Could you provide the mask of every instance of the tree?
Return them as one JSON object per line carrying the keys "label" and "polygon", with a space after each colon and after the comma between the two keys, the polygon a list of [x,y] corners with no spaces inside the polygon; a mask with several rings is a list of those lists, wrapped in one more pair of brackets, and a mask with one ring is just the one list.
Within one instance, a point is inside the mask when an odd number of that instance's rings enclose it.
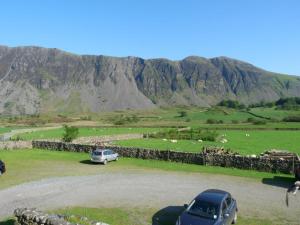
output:
{"label": "tree", "polygon": [[65,142],[73,142],[71,141],[78,137],[79,131],[77,127],[76,127],[64,125],[64,133],[62,139]]}
{"label": "tree", "polygon": [[179,117],[186,117],[187,116],[187,112],[185,111],[179,111],[181,112],[177,112],[179,113]]}

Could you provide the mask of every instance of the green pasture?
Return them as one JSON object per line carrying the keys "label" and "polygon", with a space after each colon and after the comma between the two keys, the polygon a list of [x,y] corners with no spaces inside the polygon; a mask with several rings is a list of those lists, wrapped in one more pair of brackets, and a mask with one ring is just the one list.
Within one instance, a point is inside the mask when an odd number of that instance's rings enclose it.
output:
{"label": "green pasture", "polygon": [[[120,146],[135,147],[147,148],[165,150],[169,149],[179,151],[193,152],[197,152],[201,151],[203,147],[208,146],[217,146],[231,149],[243,155],[255,154],[259,154],[266,150],[275,149],[286,150],[300,154],[300,147],[299,143],[300,137],[300,131],[290,131],[262,130],[251,130],[247,131],[235,130],[218,130],[219,136],[218,140],[215,142],[204,141],[202,142],[187,140],[177,140],[177,143],[173,143],[169,140],[166,141],[162,139],[139,139],[116,141],[115,143]],[[220,140],[224,138],[229,141],[226,143],[221,143]],[[250,136],[246,136],[247,133]]]}
{"label": "green pasture", "polygon": [[[79,137],[98,136],[110,135],[125,134],[141,133],[141,134],[145,133],[149,133],[159,131],[164,129],[161,128],[148,128],[126,127],[114,128],[110,127],[104,128],[106,127],[100,128],[84,127],[80,127],[79,130]],[[64,131],[63,127],[62,128],[47,130],[39,131],[35,131],[16,135],[19,137],[23,140],[45,139],[61,139],[63,135]]]}

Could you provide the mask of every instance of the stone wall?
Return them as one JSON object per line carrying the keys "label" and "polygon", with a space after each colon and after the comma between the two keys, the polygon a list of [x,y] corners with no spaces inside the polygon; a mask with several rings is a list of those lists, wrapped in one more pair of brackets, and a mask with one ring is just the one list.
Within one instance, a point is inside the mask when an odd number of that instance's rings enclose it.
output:
{"label": "stone wall", "polygon": [[4,150],[19,149],[23,149],[32,148],[32,142],[30,141],[6,141],[4,142],[0,141],[0,150]]}
{"label": "stone wall", "polygon": [[16,222],[15,225],[79,225],[72,223],[68,222],[68,218],[75,218],[77,223],[78,222],[83,224],[98,225],[108,225],[108,224],[96,221],[91,221],[87,219],[89,218],[84,217],[80,217],[72,215],[70,216],[48,214],[43,212],[36,209],[19,208],[14,211],[14,214],[16,218]]}
{"label": "stone wall", "polygon": [[[299,161],[288,159],[273,159],[265,157],[258,157],[242,156],[234,154],[220,154],[200,152],[198,153],[180,152],[176,151],[134,148],[111,146],[110,149],[116,152],[123,157],[146,159],[150,159],[186,163],[192,164],[214,166],[229,167],[243,169],[277,173],[277,172],[289,174],[289,173],[293,173],[293,168],[300,164]],[[68,143],[58,142],[37,141],[33,141],[32,144],[34,148],[46,149],[51,150],[59,151],[82,152],[89,153],[98,147],[94,145],[84,145]]]}
{"label": "stone wall", "polygon": [[21,209],[17,209],[13,212],[16,218],[16,225],[74,225],[71,223],[67,222],[64,218],[57,215],[50,215],[42,212],[35,209],[30,209],[25,208]]}

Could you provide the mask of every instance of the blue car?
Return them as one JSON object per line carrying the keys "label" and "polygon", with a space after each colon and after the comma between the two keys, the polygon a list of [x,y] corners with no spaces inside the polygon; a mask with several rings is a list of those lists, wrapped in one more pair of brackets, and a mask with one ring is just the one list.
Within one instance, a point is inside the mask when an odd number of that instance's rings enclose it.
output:
{"label": "blue car", "polygon": [[185,205],[186,209],[179,217],[175,225],[224,225],[235,224],[237,221],[237,212],[238,212],[236,200],[232,198],[231,194],[225,191],[213,189],[209,189],[199,194],[189,205]]}

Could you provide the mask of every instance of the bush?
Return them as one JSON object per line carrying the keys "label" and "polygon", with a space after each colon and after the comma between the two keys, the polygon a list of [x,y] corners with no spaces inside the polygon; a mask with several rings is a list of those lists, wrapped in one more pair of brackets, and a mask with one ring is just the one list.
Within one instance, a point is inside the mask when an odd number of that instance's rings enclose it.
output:
{"label": "bush", "polygon": [[237,120],[232,120],[233,125],[234,124],[238,124],[240,122]]}
{"label": "bush", "polygon": [[130,116],[126,116],[122,115],[120,116],[119,116],[115,118],[114,119],[113,124],[116,125],[122,125],[130,123],[136,123],[141,119],[135,115]]}
{"label": "bush", "polygon": [[256,120],[253,118],[249,118],[248,117],[247,122],[252,123]]}
{"label": "bush", "polygon": [[265,125],[266,123],[266,121],[260,120],[254,120],[252,123],[255,125]]}
{"label": "bush", "polygon": [[187,112],[185,111],[179,111],[181,112],[177,112],[179,113],[179,117],[186,117],[187,116]]}
{"label": "bush", "polygon": [[300,116],[290,116],[283,118],[283,121],[286,122],[300,122]]}
{"label": "bush", "polygon": [[64,133],[62,139],[65,142],[71,142],[76,138],[78,137],[79,131],[77,127],[70,126],[64,125]]}
{"label": "bush", "polygon": [[10,140],[13,141],[23,141],[24,140],[21,136],[17,135],[16,137],[11,137]]}

